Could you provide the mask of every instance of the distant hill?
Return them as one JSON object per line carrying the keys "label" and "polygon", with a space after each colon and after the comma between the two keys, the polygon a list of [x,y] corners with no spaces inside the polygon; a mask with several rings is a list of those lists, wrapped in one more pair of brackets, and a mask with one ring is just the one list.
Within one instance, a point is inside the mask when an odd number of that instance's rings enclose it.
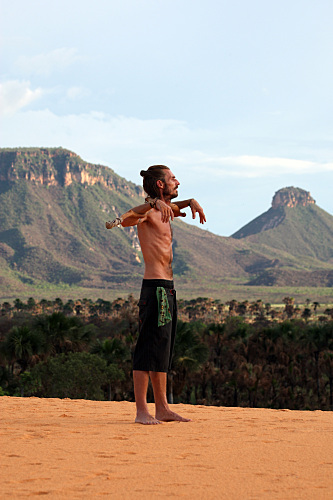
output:
{"label": "distant hill", "polygon": [[[280,190],[274,195],[271,208],[266,212],[250,222],[231,236],[254,246],[259,251],[265,252],[267,248],[273,249],[285,256],[275,262],[276,269],[272,268],[264,271],[252,280],[250,284],[264,284],[269,285],[289,282],[289,283],[313,285],[324,282],[326,286],[333,286],[333,217],[315,204],[315,201],[308,192],[299,188],[289,187]],[[286,257],[287,253],[298,260],[297,268],[293,270],[294,264]]]}
{"label": "distant hill", "polygon": [[[143,261],[135,228],[117,228],[109,231],[105,229],[105,221],[110,220],[143,201],[142,188],[126,180],[107,167],[88,163],[72,152],[61,148],[16,148],[12,149],[0,149],[0,280],[1,296],[19,292],[27,287],[43,287],[56,284],[75,285],[88,288],[123,290],[138,289],[143,273]],[[250,284],[289,284],[291,273],[296,284],[305,282],[315,286],[332,286],[333,218],[310,201],[304,205],[291,206],[279,203],[229,238],[221,237],[178,220],[173,223],[174,235],[174,270],[178,288],[190,289],[200,295],[202,289],[216,289],[227,283]],[[290,193],[290,187],[277,193]]]}

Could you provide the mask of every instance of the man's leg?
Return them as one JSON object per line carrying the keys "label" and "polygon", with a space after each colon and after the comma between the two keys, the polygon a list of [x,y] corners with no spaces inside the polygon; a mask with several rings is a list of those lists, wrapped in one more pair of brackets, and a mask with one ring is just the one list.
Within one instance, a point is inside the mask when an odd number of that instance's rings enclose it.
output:
{"label": "man's leg", "polygon": [[167,400],[166,392],[167,374],[164,372],[156,372],[150,371],[149,374],[152,382],[154,394],[155,406],[155,416],[158,421],[178,421],[187,422],[191,420],[182,417],[170,409]]}
{"label": "man's leg", "polygon": [[137,411],[135,422],[143,424],[159,424],[160,422],[150,414],[148,409],[147,402],[147,393],[149,378],[149,372],[145,371],[133,370],[134,392]]}

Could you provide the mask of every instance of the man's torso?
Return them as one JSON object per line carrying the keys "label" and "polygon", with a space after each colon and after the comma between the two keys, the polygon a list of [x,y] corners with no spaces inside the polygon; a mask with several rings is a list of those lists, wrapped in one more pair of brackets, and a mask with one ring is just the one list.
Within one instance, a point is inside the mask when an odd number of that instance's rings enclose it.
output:
{"label": "man's torso", "polygon": [[154,210],[149,211],[144,221],[138,225],[138,235],[145,263],[145,268],[144,279],[161,279],[172,280],[173,278],[172,267],[172,232],[170,223],[165,223],[161,221],[161,215],[159,211],[152,209]]}

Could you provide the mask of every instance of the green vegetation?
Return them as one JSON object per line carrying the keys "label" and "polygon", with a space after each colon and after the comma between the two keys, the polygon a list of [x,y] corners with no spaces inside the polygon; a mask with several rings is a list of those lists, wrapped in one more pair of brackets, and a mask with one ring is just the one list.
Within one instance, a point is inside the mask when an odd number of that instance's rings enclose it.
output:
{"label": "green vegetation", "polygon": [[[179,301],[179,321],[172,369],[168,377],[168,395],[170,401],[197,404],[280,408],[333,410],[333,303],[330,307],[309,299],[302,305],[296,303],[293,297],[286,295],[278,306],[260,300],[240,302],[234,299],[227,302],[200,297],[196,299]],[[102,400],[134,400],[131,375],[132,369],[131,357],[137,337],[138,312],[137,300],[131,295],[126,299],[118,298],[112,302],[101,299],[94,301],[87,299],[62,301],[59,297],[52,301],[30,298],[25,302],[17,298],[13,303],[3,302],[0,309],[0,395],[79,398]],[[152,401],[152,391],[149,387],[149,400]]]}
{"label": "green vegetation", "polygon": [[74,352],[66,354],[60,354],[38,364],[32,368],[30,372],[25,372],[22,382],[22,396],[25,393],[29,394],[40,393],[43,397],[64,398],[99,400],[103,400],[103,393],[101,386],[106,384],[107,380],[107,366],[105,361],[98,356],[92,354],[81,352]]}

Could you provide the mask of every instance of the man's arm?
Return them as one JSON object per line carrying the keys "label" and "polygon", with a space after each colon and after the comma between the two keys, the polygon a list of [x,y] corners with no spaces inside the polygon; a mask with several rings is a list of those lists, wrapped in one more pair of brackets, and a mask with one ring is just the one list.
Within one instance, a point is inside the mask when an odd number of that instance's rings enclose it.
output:
{"label": "man's arm", "polygon": [[[199,215],[200,223],[204,224],[205,221],[206,223],[206,218],[202,208],[198,202],[194,199],[192,199],[194,198],[186,200],[177,202],[173,202],[172,204],[176,205],[180,210],[185,208],[190,207],[192,212],[192,218],[195,219],[196,217],[196,213],[200,214]],[[181,213],[180,211],[180,215],[184,215]]]}
{"label": "man's arm", "polygon": [[170,206],[169,206],[160,199],[155,199],[133,208],[111,222],[106,222],[106,228],[111,229],[117,226],[127,227],[136,225],[142,222],[146,219],[148,212],[153,209],[158,209],[161,213],[161,218],[162,222],[168,222],[170,217],[173,221],[174,216],[173,212]]}

